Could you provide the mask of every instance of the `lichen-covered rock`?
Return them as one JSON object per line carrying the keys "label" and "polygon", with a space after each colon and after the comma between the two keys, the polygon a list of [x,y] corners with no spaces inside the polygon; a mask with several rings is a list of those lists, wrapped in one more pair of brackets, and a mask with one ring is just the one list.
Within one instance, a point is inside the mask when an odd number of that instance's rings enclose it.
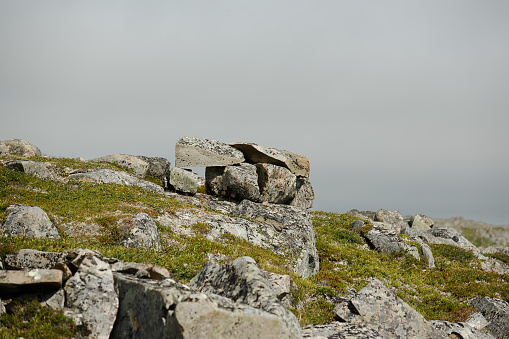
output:
{"label": "lichen-covered rock", "polygon": [[0,270],[0,298],[7,298],[24,293],[34,293],[45,292],[53,290],[57,290],[62,287],[62,271],[51,269],[33,269],[29,270]]}
{"label": "lichen-covered rock", "polygon": [[426,244],[419,238],[412,239],[416,241],[417,241],[423,254],[424,259],[425,258],[427,267],[431,268],[435,267],[435,263],[433,254],[432,253],[431,248]]}
{"label": "lichen-covered rock", "polygon": [[22,249],[16,254],[10,254],[6,255],[5,262],[7,269],[19,269],[17,270],[26,269],[53,269],[57,263],[61,263],[65,262],[66,253],[54,252],[46,252],[30,249]]}
{"label": "lichen-covered rock", "polygon": [[391,224],[389,224],[378,222],[374,222],[373,227],[366,235],[366,237],[374,248],[383,253],[391,253],[404,252],[408,249],[408,245],[404,241],[399,235],[396,230],[394,230]]}
{"label": "lichen-covered rock", "polygon": [[178,140],[175,147],[175,151],[176,167],[192,167],[196,166],[203,167],[226,166],[236,164],[243,163],[245,159],[242,153],[236,149],[228,145],[218,141],[194,137],[183,137]]}
{"label": "lichen-covered rock", "polygon": [[376,212],[374,221],[382,222],[387,224],[391,224],[397,233],[401,233],[401,229],[408,226],[408,225],[404,220],[400,213],[397,211],[390,211],[381,209]]}
{"label": "lichen-covered rock", "polygon": [[178,192],[183,193],[196,194],[198,185],[198,175],[189,170],[184,169],[176,167],[171,169],[169,178],[169,187],[172,188]]}
{"label": "lichen-covered rock", "polygon": [[260,309],[275,315],[284,321],[289,333],[296,338],[301,336],[301,328],[294,314],[284,307],[279,301],[266,276],[263,271],[251,257],[242,257],[237,259],[231,264],[220,265],[212,261],[207,262],[198,275],[192,279],[188,286],[195,288],[205,293],[212,293],[220,295],[241,303]]}
{"label": "lichen-covered rock", "polygon": [[266,272],[267,277],[276,296],[283,306],[288,308],[291,307],[291,279],[290,275],[283,275],[271,272]]}
{"label": "lichen-covered rock", "polygon": [[430,322],[433,327],[442,333],[444,338],[450,338],[473,339],[496,339],[493,335],[483,332],[477,330],[465,322],[455,323],[450,322],[446,321],[432,320]]}
{"label": "lichen-covered rock", "polygon": [[83,258],[78,270],[72,278],[68,280],[65,286],[66,300],[66,307],[71,309],[76,317],[81,320],[90,333],[89,338],[109,338],[109,336],[116,318],[119,302],[114,287],[113,275],[109,264],[94,256],[90,255]]}
{"label": "lichen-covered rock", "polygon": [[101,184],[105,183],[109,183],[127,186],[138,186],[146,189],[151,190],[158,192],[165,192],[163,187],[148,181],[140,179],[135,176],[125,172],[112,170],[108,169],[98,169],[92,171],[80,173],[73,174],[69,175],[69,179],[89,181]]}
{"label": "lichen-covered rock", "polygon": [[499,299],[487,297],[483,297],[481,298],[476,298],[470,302],[470,306],[481,312],[485,319],[490,323],[484,328],[496,338],[509,338],[509,303]]}
{"label": "lichen-covered rock", "polygon": [[91,162],[104,162],[116,164],[124,168],[133,170],[134,174],[140,178],[144,178],[147,174],[148,169],[149,167],[149,163],[135,156],[124,154],[115,153],[115,154],[100,157],[89,160]]}
{"label": "lichen-covered rock", "polygon": [[420,338],[424,339],[439,338],[443,338],[442,333],[432,327],[430,323],[420,314],[398,297],[395,292],[387,288],[382,282],[377,279],[373,279],[370,283],[357,293],[348,301],[341,303],[336,306],[336,317],[338,320],[356,324],[361,324],[378,332],[382,337],[387,339],[398,338],[404,339],[409,338]]}
{"label": "lichen-covered rock", "polygon": [[124,262],[120,260],[110,265],[113,272],[117,272],[134,276],[139,275],[138,272],[143,271],[148,272],[148,278],[155,280],[161,280],[165,279],[170,278],[170,272],[165,268],[146,263]]}
{"label": "lichen-covered rock", "polygon": [[9,155],[21,155],[29,157],[36,156],[41,156],[42,154],[39,148],[32,144],[26,141],[19,139],[11,139],[5,140],[0,141],[0,156]]}
{"label": "lichen-covered rock", "polygon": [[161,250],[161,245],[159,232],[155,223],[150,216],[145,213],[138,213],[135,217],[128,222],[129,234],[127,239],[121,241],[121,246],[133,248],[153,248],[157,250]]}
{"label": "lichen-covered rock", "polygon": [[171,164],[166,158],[160,157],[136,156],[138,158],[148,163],[149,165],[148,170],[147,168],[146,176],[151,176],[159,178],[163,182],[169,178]]}
{"label": "lichen-covered rock", "polygon": [[216,167],[207,167],[205,172],[206,180],[206,189],[208,194],[235,199],[239,201],[245,199],[246,199],[256,202],[261,202],[260,194],[260,190],[258,182],[258,177],[255,165],[244,163],[236,166]]}
{"label": "lichen-covered rock", "polygon": [[248,162],[256,164],[259,163],[267,163],[279,166],[285,167],[297,176],[308,178],[310,169],[309,161],[306,157],[293,153],[272,148],[268,148],[251,143],[233,143],[232,146],[241,151]]}
{"label": "lichen-covered rock", "polygon": [[294,199],[290,203],[289,205],[303,208],[308,209],[313,207],[313,202],[315,197],[313,189],[311,184],[308,178],[297,177],[296,187],[296,191]]}
{"label": "lichen-covered rock", "polygon": [[412,217],[411,218],[409,223],[412,228],[416,230],[423,231],[428,231],[433,227],[434,223],[434,221],[428,217],[422,214],[419,214]]}
{"label": "lichen-covered rock", "polygon": [[39,238],[43,237],[54,238],[61,238],[56,227],[51,221],[46,213],[39,207],[14,204],[9,206],[7,209],[7,217],[1,229],[4,236],[15,235],[23,235],[27,237],[32,237]]}
{"label": "lichen-covered rock", "polygon": [[34,175],[41,178],[47,179],[58,180],[58,175],[53,165],[47,163],[25,160],[18,160],[14,161],[10,161],[5,164],[8,169]]}
{"label": "lichen-covered rock", "polygon": [[296,192],[297,177],[288,170],[287,168],[265,163],[256,164],[256,169],[258,177],[258,183],[260,191],[260,200],[280,204],[288,204],[294,199]]}
{"label": "lichen-covered rock", "polygon": [[335,321],[327,324],[311,325],[303,327],[303,338],[312,339],[380,339],[384,338],[376,331],[366,326],[361,324],[353,324]]}

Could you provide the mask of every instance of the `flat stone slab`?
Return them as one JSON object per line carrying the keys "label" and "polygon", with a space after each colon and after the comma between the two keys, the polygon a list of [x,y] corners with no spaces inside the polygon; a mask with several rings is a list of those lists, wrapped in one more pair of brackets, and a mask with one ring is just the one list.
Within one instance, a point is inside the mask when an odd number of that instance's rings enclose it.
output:
{"label": "flat stone slab", "polygon": [[63,275],[62,271],[55,269],[34,269],[32,270],[0,270],[0,297],[2,298],[9,297],[16,294],[25,292],[34,293],[45,291],[56,290],[62,287],[62,281]]}
{"label": "flat stone slab", "polygon": [[178,140],[175,147],[175,167],[203,167],[226,166],[241,163],[245,161],[244,155],[238,150],[228,145],[218,141],[194,137],[183,137]]}
{"label": "flat stone slab", "polygon": [[165,192],[163,187],[148,181],[140,179],[135,176],[125,172],[120,171],[116,171],[108,169],[99,169],[93,171],[73,174],[69,175],[69,179],[86,181],[98,183],[100,184],[107,183],[117,184],[127,186],[137,186],[158,192]]}

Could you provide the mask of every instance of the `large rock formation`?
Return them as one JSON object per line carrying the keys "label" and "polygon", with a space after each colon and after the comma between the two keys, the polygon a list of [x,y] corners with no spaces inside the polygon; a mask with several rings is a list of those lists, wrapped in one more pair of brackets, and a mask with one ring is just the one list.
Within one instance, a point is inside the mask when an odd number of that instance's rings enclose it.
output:
{"label": "large rock formation", "polygon": [[182,137],[177,142],[175,148],[175,155],[176,159],[175,164],[176,167],[192,167],[197,166],[201,167],[224,166],[242,163],[245,159],[242,153],[234,148],[218,141],[194,137]]}
{"label": "large rock formation", "polygon": [[38,177],[47,179],[58,180],[58,175],[52,165],[48,163],[39,162],[26,160],[18,160],[16,161],[10,161],[5,164],[7,168],[11,170],[15,170],[29,174],[32,174]]}
{"label": "large rock formation", "polygon": [[42,154],[40,149],[34,145],[26,141],[19,139],[12,139],[8,140],[4,140],[0,141],[0,156],[9,155],[20,155],[29,157],[36,156],[41,156]]}
{"label": "large rock formation", "polygon": [[260,188],[258,182],[258,176],[256,170],[256,166],[245,163],[235,166],[217,167],[206,167],[206,189],[208,194],[224,197],[232,198],[239,201],[246,199],[256,202],[260,202]]}

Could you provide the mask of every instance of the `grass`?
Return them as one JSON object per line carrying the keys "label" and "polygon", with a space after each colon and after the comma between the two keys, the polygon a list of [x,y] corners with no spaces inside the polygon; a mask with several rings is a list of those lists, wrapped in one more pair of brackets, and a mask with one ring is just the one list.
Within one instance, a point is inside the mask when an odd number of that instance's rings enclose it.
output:
{"label": "grass", "polygon": [[[8,170],[0,164],[0,225],[5,220],[7,207],[13,203],[40,206],[58,226],[62,239],[36,239],[21,237],[0,237],[0,258],[24,248],[31,248],[43,251],[59,251],[80,248],[94,249],[109,257],[115,257],[125,261],[144,262],[167,268],[174,279],[186,283],[198,273],[207,260],[206,254],[210,253],[229,261],[245,255],[253,257],[263,269],[282,274],[290,274],[287,258],[225,232],[214,242],[206,237],[211,230],[209,224],[201,223],[189,225],[189,235],[177,233],[166,227],[158,225],[162,241],[162,250],[127,248],[118,245],[126,234],[117,221],[143,211],[155,219],[165,214],[196,207],[141,188],[107,184],[97,184],[75,181],[62,182],[40,179],[31,175]],[[334,320],[334,300],[347,296],[351,289],[360,290],[374,277],[384,281],[386,285],[395,288],[399,296],[418,311],[427,319],[437,319],[453,321],[464,321],[473,311],[468,305],[468,299],[479,296],[489,296],[509,300],[509,276],[481,271],[480,262],[471,253],[453,246],[429,244],[435,257],[436,268],[427,268],[424,263],[405,253],[394,255],[379,253],[368,248],[364,236],[373,226],[369,224],[354,232],[350,225],[357,219],[349,215],[323,212],[313,212],[312,217],[320,263],[320,271],[314,276],[304,279],[292,273],[292,286],[293,310],[302,325],[324,323]],[[54,164],[60,173],[65,173],[65,168],[82,169],[96,167],[100,165],[61,158],[41,158]],[[68,224],[79,222],[93,224],[99,229],[98,234],[87,234],[83,237],[74,236]],[[9,322],[14,337],[38,337],[34,335],[20,334],[25,320]],[[509,263],[509,255],[496,254],[496,258]],[[204,209],[207,214],[224,214],[211,209]],[[5,329],[1,329],[0,336],[10,338]],[[45,329],[47,337],[59,337]],[[103,166],[117,169],[109,163]]]}

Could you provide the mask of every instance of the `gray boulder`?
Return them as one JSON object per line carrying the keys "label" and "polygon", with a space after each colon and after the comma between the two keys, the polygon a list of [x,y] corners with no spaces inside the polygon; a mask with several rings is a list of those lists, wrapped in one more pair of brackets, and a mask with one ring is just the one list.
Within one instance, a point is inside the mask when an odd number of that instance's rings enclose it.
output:
{"label": "gray boulder", "polygon": [[256,202],[261,202],[259,183],[258,185],[258,177],[255,165],[244,163],[236,166],[216,167],[207,167],[205,172],[206,180],[206,189],[208,194],[240,200],[247,199]]}
{"label": "gray boulder", "polygon": [[128,222],[129,232],[128,238],[120,242],[121,246],[132,248],[152,248],[157,250],[161,250],[161,245],[159,232],[155,223],[150,216],[145,213],[138,213],[133,219]]}
{"label": "gray boulder", "polygon": [[42,154],[39,148],[28,142],[20,139],[11,139],[9,140],[4,140],[0,141],[0,156],[11,155],[15,155],[13,154],[20,155],[29,157],[36,156],[41,156]]}
{"label": "gray boulder", "polygon": [[142,271],[147,272],[149,279],[157,280],[161,280],[165,279],[170,278],[170,273],[166,268],[146,263],[124,262],[119,260],[111,265],[112,272],[116,272],[120,273],[127,274],[134,276],[140,276]]}
{"label": "gray boulder", "polygon": [[175,151],[176,167],[193,167],[195,166],[204,167],[225,166],[242,163],[245,161],[243,153],[228,145],[218,141],[194,137],[183,137],[178,140],[175,147]]}
{"label": "gray boulder", "polygon": [[376,331],[362,324],[354,324],[336,321],[331,323],[315,325],[310,325],[303,327],[303,338],[316,339],[382,339],[383,337]]}
{"label": "gray boulder", "polygon": [[499,299],[487,297],[483,297],[481,298],[476,298],[470,302],[470,306],[481,312],[484,317],[489,323],[486,325],[485,330],[492,334],[496,338],[509,338],[509,303]]}
{"label": "gray boulder", "polygon": [[258,183],[260,191],[260,200],[280,204],[288,204],[294,199],[296,192],[297,177],[284,167],[274,165],[265,163],[260,163],[256,165],[256,169],[258,177]]}
{"label": "gray boulder", "polygon": [[113,275],[109,264],[94,256],[90,255],[84,258],[81,263],[77,272],[72,278],[68,280],[65,286],[66,302],[66,307],[71,309],[77,321],[82,322],[90,334],[87,338],[109,338],[109,336],[116,318],[119,302],[114,287]]}
{"label": "gray boulder", "polygon": [[405,222],[403,218],[399,212],[397,211],[390,211],[381,209],[376,212],[374,221],[382,222],[387,224],[391,224],[397,233],[401,233],[402,229],[408,226],[407,222]]}
{"label": "gray boulder", "polygon": [[430,247],[426,244],[419,238],[414,238],[413,240],[417,241],[423,254],[424,259],[425,258],[427,267],[431,268],[435,267],[435,263],[433,255]]}
{"label": "gray boulder", "polygon": [[290,203],[289,205],[303,208],[308,209],[313,207],[313,202],[315,197],[313,189],[311,184],[308,178],[297,177],[296,187],[296,191],[294,199]]}
{"label": "gray boulder", "polygon": [[115,154],[100,157],[89,160],[91,162],[104,162],[116,164],[124,168],[132,170],[136,176],[140,178],[144,178],[147,174],[149,166],[149,163],[135,156],[124,154],[115,153]]}
{"label": "gray boulder", "polygon": [[137,186],[141,187],[145,189],[152,190],[158,192],[165,192],[163,187],[148,181],[142,180],[133,175],[125,172],[112,170],[108,169],[97,169],[92,171],[80,173],[73,174],[69,175],[68,179],[78,180],[82,180],[101,184],[105,183],[109,183],[127,186]]}
{"label": "gray boulder", "polygon": [[446,321],[433,320],[429,322],[434,328],[442,333],[444,338],[451,338],[474,339],[496,339],[493,335],[475,329],[467,323],[463,322],[458,323],[454,323]]}
{"label": "gray boulder", "polygon": [[53,290],[59,290],[62,286],[62,273],[60,270],[50,269],[33,269],[29,270],[0,270],[0,298],[10,298],[17,295],[25,293],[34,293],[45,292]]}
{"label": "gray boulder", "polygon": [[357,293],[348,301],[340,303],[336,306],[336,316],[337,320],[355,324],[361,324],[369,328],[378,332],[382,338],[399,338],[403,339],[410,338],[421,338],[425,339],[436,338],[443,338],[442,333],[436,329],[420,314],[398,297],[395,292],[387,288],[382,282],[377,279],[373,279],[370,283]]}
{"label": "gray boulder", "polygon": [[280,303],[278,298],[263,270],[256,264],[255,260],[249,257],[242,257],[237,259],[231,264],[220,265],[212,261],[207,262],[198,275],[191,280],[189,286],[205,293],[213,293],[267,312],[275,315],[279,318],[283,320],[291,336],[296,338],[301,337],[301,329],[299,323],[294,314],[287,309]]}
{"label": "gray boulder", "polygon": [[198,175],[189,170],[184,169],[176,167],[171,169],[169,179],[169,187],[180,193],[188,193],[193,195],[196,194],[198,185],[199,178]]}
{"label": "gray boulder", "polygon": [[383,253],[391,253],[404,252],[408,249],[408,245],[404,241],[399,235],[396,230],[394,230],[391,224],[389,224],[378,222],[373,222],[373,228],[365,235],[371,245],[377,250]]}
{"label": "gray boulder", "polygon": [[55,268],[56,264],[65,262],[66,253],[54,252],[46,252],[30,249],[22,249],[16,254],[10,254],[6,255],[5,262],[7,269],[51,269]]}
{"label": "gray boulder", "polygon": [[164,186],[166,187],[169,178],[171,163],[165,158],[159,157],[135,156],[138,158],[148,163],[148,169],[145,176],[152,176],[160,179]]}
{"label": "gray boulder", "polygon": [[411,218],[409,223],[412,228],[416,230],[423,231],[428,231],[433,227],[434,223],[434,221],[425,215],[419,214],[412,217]]}
{"label": "gray boulder", "polygon": [[256,164],[259,163],[267,163],[279,166],[285,167],[297,176],[308,178],[310,169],[309,161],[306,157],[293,153],[272,148],[268,148],[251,143],[233,143],[232,146],[241,151],[248,162]]}
{"label": "gray boulder", "polygon": [[290,275],[283,275],[271,272],[266,272],[266,274],[272,289],[280,302],[283,306],[288,308],[291,307],[291,279]]}
{"label": "gray boulder", "polygon": [[48,216],[40,207],[33,206],[20,205],[17,204],[11,205],[7,208],[7,217],[1,229],[4,236],[15,235],[23,235],[27,237],[33,237],[38,238],[42,237],[55,238],[60,238],[60,236],[57,229]]}
{"label": "gray boulder", "polygon": [[59,177],[53,165],[48,163],[38,162],[26,160],[20,160],[16,161],[11,161],[6,163],[6,167],[11,170],[15,170],[21,172],[34,175],[41,178],[48,179],[57,180]]}

